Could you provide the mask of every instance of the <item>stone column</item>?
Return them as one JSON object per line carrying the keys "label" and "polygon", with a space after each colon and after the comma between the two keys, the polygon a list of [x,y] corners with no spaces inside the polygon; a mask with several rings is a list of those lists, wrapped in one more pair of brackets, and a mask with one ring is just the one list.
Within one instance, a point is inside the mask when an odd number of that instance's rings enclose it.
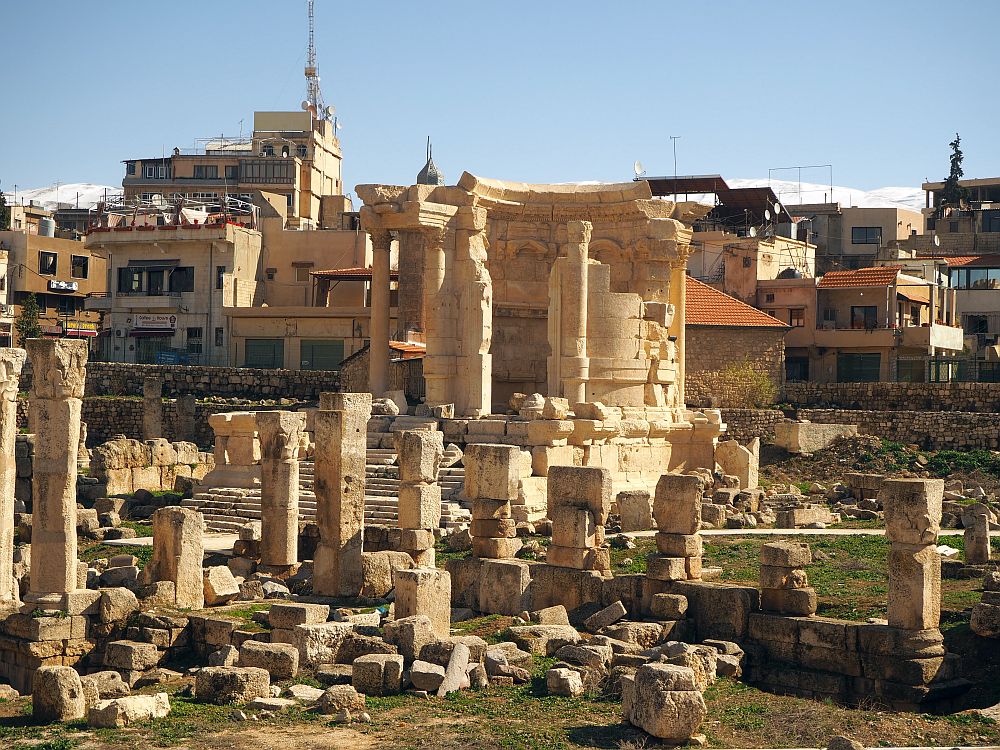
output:
{"label": "stone column", "polygon": [[511,502],[518,500],[520,483],[520,449],[516,446],[493,444],[471,444],[466,446],[463,461],[465,468],[465,495],[471,502],[472,521],[470,531],[472,538],[472,553],[475,558],[504,559],[513,558],[522,545],[516,537],[516,523],[512,516]]}
{"label": "stone column", "polygon": [[143,440],[150,440],[163,437],[163,408],[162,397],[163,381],[157,377],[146,377],[143,382]]}
{"label": "stone column", "polygon": [[547,484],[548,515],[552,523],[552,543],[547,550],[546,561],[548,565],[583,570],[595,570],[610,575],[610,550],[605,544],[605,526],[611,507],[612,495],[612,481],[609,469],[596,467],[556,466],[549,469]]}
{"label": "stone column", "polygon": [[445,244],[447,229],[443,227],[430,227],[423,230],[424,244],[424,274],[423,287],[424,295],[426,355],[423,362],[423,372],[426,389],[426,404],[454,403],[455,398],[453,386],[455,379],[457,365],[455,356],[457,307],[455,295],[447,281]]}
{"label": "stone column", "polygon": [[13,578],[14,522],[15,488],[17,475],[15,457],[15,446],[17,430],[17,395],[20,376],[26,357],[25,350],[12,348],[0,348],[0,603],[19,600],[18,590]]}
{"label": "stone column", "polygon": [[371,286],[371,299],[369,367],[369,390],[379,397],[388,390],[389,378],[390,300],[390,260],[391,236],[388,231],[376,231],[371,234],[373,253],[373,270]]}
{"label": "stone column", "polygon": [[702,541],[700,536],[701,512],[705,483],[702,477],[695,475],[665,474],[658,480],[654,498],[653,515],[658,530],[655,536],[657,552],[649,555],[647,561],[647,577],[654,580],[669,581],[700,579],[702,563]]}
{"label": "stone column", "polygon": [[196,432],[195,428],[197,403],[195,396],[190,394],[178,397],[175,402],[175,407],[176,421],[175,428],[176,434],[173,438],[178,441],[185,441],[196,442]]}
{"label": "stone column", "polygon": [[401,431],[398,435],[398,459],[400,483],[398,507],[398,524],[401,531],[400,549],[410,555],[418,567],[433,568],[435,564],[434,531],[440,526],[441,508],[441,491],[437,482],[439,465],[443,457],[443,434],[436,430]]}
{"label": "stone column", "polygon": [[26,343],[33,374],[30,404],[35,413],[38,431],[32,481],[33,495],[32,562],[29,601],[46,609],[63,609],[69,594],[78,588],[76,483],[82,401],[84,393],[88,342],[68,339],[51,340],[31,339]]}
{"label": "stone column", "polygon": [[969,508],[963,513],[965,561],[967,565],[985,565],[989,563],[991,554],[989,531],[989,510],[985,505],[977,503]]}
{"label": "stone column", "polygon": [[300,433],[303,429],[303,415],[286,411],[263,411],[256,414],[261,450],[261,566],[266,569],[287,570],[298,563],[299,478],[298,450]]}
{"label": "stone column", "polygon": [[490,352],[493,316],[492,302],[493,296],[492,281],[486,266],[487,259],[485,230],[486,214],[485,209],[469,208],[459,210],[460,228],[455,231],[455,256],[454,269],[458,284],[458,318],[455,323],[457,338],[455,348],[457,369],[454,381],[455,399],[445,399],[437,403],[455,402],[456,416],[480,417],[490,414],[492,409],[492,356]]}
{"label": "stone column", "polygon": [[671,273],[670,280],[669,298],[674,307],[674,313],[672,324],[669,329],[671,335],[676,337],[677,372],[676,381],[678,403],[682,408],[685,403],[686,348],[685,341],[686,295],[686,278],[687,260],[690,248],[683,248],[686,252],[679,252],[683,249],[678,245],[679,257],[670,262]]}
{"label": "stone column", "polygon": [[153,515],[153,554],[144,574],[149,583],[165,581],[174,584],[174,590],[171,597],[179,608],[202,609],[204,605],[204,586],[203,571],[204,549],[203,544],[204,522],[202,513],[191,509],[174,506],[168,506],[155,511]]}
{"label": "stone column", "polygon": [[940,479],[893,479],[885,481],[878,495],[885,511],[886,535],[890,543],[888,566],[888,622],[890,626],[907,630],[926,630],[939,628],[941,595],[941,560],[936,548],[941,519],[944,481]]}
{"label": "stone column", "polygon": [[590,222],[582,221],[570,221],[567,225],[568,242],[565,248],[565,257],[561,259],[560,288],[561,327],[559,344],[560,358],[559,368],[562,394],[550,394],[564,396],[573,404],[587,401],[586,388],[589,377],[589,358],[587,354],[589,247],[592,229]]}
{"label": "stone column", "polygon": [[816,591],[809,586],[808,579],[805,567],[812,562],[811,549],[807,543],[783,541],[762,544],[760,555],[761,610],[796,616],[810,616],[815,614],[817,603]]}
{"label": "stone column", "polygon": [[372,395],[367,393],[320,393],[320,409],[315,413],[315,470],[316,519],[321,535],[314,555],[313,593],[323,596],[356,596],[361,592],[363,585],[362,557],[364,529],[365,474],[367,439],[367,425],[372,409]]}

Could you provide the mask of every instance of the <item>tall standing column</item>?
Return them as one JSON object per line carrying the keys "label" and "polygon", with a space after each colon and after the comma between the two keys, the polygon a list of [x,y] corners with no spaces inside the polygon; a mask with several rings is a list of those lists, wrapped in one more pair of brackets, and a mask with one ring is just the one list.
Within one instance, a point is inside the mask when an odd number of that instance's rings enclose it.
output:
{"label": "tall standing column", "polygon": [[423,290],[424,296],[426,353],[423,362],[423,375],[425,382],[426,404],[454,403],[455,398],[453,385],[458,364],[455,356],[457,307],[455,294],[446,284],[447,277],[445,244],[447,229],[443,227],[432,227],[424,229],[424,271]]}
{"label": "tall standing column", "polygon": [[362,566],[364,523],[365,468],[367,443],[367,423],[371,415],[373,397],[367,393],[320,393],[320,407],[315,416],[315,476],[316,518],[320,531],[320,538],[315,552],[313,582],[313,593],[323,596],[356,596],[361,592],[364,581]]}
{"label": "tall standing column", "polygon": [[671,273],[669,295],[670,300],[674,307],[674,314],[672,324],[669,330],[671,335],[676,337],[677,372],[676,379],[676,385],[678,405],[682,407],[686,403],[685,396],[686,353],[685,334],[686,304],[686,274],[688,251],[680,252],[682,249],[679,245],[678,250],[680,254],[679,258],[670,262]]}
{"label": "tall standing column", "polygon": [[17,431],[16,418],[18,385],[26,354],[24,350],[12,348],[0,348],[0,603],[19,600],[18,592],[13,577],[13,555],[15,487],[16,481],[15,445]]}
{"label": "tall standing column", "polygon": [[157,377],[146,377],[143,382],[143,440],[150,440],[163,437],[163,406],[162,397],[163,381]]}
{"label": "tall standing column", "polygon": [[391,235],[386,231],[371,233],[373,252],[373,268],[371,292],[370,341],[369,356],[369,390],[379,397],[388,390],[389,363],[390,319],[390,259]]}
{"label": "tall standing column", "polygon": [[560,324],[557,329],[559,358],[558,366],[559,382],[555,383],[556,390],[550,390],[551,395],[564,395],[572,404],[586,402],[586,388],[589,377],[589,359],[587,352],[589,245],[592,227],[589,221],[570,221],[567,225],[567,243],[564,257],[557,260],[561,267],[559,277],[559,292]]}
{"label": "tall standing column", "polygon": [[77,522],[76,485],[81,413],[86,371],[87,345],[85,341],[63,339],[55,340],[31,339],[26,343],[33,374],[30,402],[38,429],[32,481],[33,498],[32,561],[29,601],[47,608],[62,608],[68,594],[77,589]]}
{"label": "tall standing column", "polygon": [[267,569],[287,569],[296,565],[298,561],[299,479],[298,447],[303,425],[302,415],[286,411],[263,411],[256,414],[261,450],[261,566]]}

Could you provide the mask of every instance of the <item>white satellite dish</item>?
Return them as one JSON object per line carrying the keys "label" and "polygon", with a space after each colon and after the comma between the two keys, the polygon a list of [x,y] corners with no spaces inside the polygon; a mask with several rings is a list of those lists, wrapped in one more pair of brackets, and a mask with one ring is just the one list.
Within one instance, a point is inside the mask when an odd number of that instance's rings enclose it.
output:
{"label": "white satellite dish", "polygon": [[641,161],[637,160],[634,163],[633,167],[636,177],[641,177],[645,172]]}
{"label": "white satellite dish", "polygon": [[780,202],[775,202],[774,207],[775,217],[779,216],[782,210],[782,206],[781,206]]}
{"label": "white satellite dish", "polygon": [[326,106],[324,110],[325,114],[328,118],[333,116],[335,112],[335,108],[332,106]]}
{"label": "white satellite dish", "polygon": [[769,209],[765,209],[764,214],[765,221],[770,221],[772,217]]}
{"label": "white satellite dish", "polygon": [[758,232],[756,227],[750,227],[749,231],[749,235],[751,238],[755,238],[757,236]]}
{"label": "white satellite dish", "polygon": [[301,109],[304,111],[308,111],[310,107],[310,102],[307,100],[303,100],[301,103]]}
{"label": "white satellite dish", "polygon": [[941,241],[940,243],[940,238],[939,236],[935,234],[933,240],[935,247],[940,247]]}

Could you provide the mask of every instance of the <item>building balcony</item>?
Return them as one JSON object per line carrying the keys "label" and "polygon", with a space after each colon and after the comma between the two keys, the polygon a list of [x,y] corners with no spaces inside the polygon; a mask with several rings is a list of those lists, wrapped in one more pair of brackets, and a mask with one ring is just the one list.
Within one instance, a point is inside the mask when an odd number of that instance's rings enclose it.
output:
{"label": "building balcony", "polygon": [[930,347],[941,349],[960,351],[964,348],[964,333],[963,328],[939,324],[924,326],[911,326],[903,329],[902,346],[926,349]]}
{"label": "building balcony", "polygon": [[[178,309],[181,303],[181,293],[165,291],[156,294],[144,293],[125,293],[119,292],[114,295],[115,301],[113,307],[121,309],[157,309],[174,310]],[[111,310],[111,305],[107,308]]]}
{"label": "building balcony", "polygon": [[101,312],[106,312],[111,310],[112,297],[106,293],[90,293],[84,300],[84,308],[86,311]]}
{"label": "building balcony", "polygon": [[820,347],[839,348],[890,348],[897,345],[897,329],[883,328],[858,329],[848,328],[823,328],[815,330],[815,344]]}

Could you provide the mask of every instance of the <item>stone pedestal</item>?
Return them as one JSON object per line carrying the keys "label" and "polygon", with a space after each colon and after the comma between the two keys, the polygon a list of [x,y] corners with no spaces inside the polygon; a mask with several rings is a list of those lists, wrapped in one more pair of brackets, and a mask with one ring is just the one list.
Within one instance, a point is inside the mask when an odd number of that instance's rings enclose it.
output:
{"label": "stone pedestal", "polygon": [[300,435],[304,427],[303,415],[285,411],[257,412],[256,417],[261,449],[261,566],[268,568],[290,568],[298,563],[299,473],[298,452]]}
{"label": "stone pedestal", "polygon": [[15,456],[15,446],[17,430],[17,397],[20,374],[26,358],[25,350],[10,348],[0,348],[0,603],[18,601],[18,588],[13,578],[14,520],[15,489],[17,476]]}
{"label": "stone pedestal", "polygon": [[443,456],[443,434],[438,431],[421,430],[400,432],[397,437],[398,458],[400,482],[398,523],[402,530],[400,549],[410,555],[418,567],[434,567],[434,530],[440,526],[440,489],[437,483],[438,470]]}
{"label": "stone pedestal", "polygon": [[473,555],[478,558],[501,559],[512,558],[521,547],[521,543],[516,537],[516,524],[512,517],[511,502],[518,499],[520,480],[520,452],[519,447],[495,444],[471,444],[466,447],[463,459],[465,470],[465,495],[471,500],[472,520],[471,529]]}
{"label": "stone pedestal", "polygon": [[196,442],[196,418],[197,404],[195,396],[190,394],[178,397],[175,402],[175,412],[176,418],[174,439],[180,441]]}
{"label": "stone pedestal", "polygon": [[315,489],[317,508],[316,520],[320,531],[320,538],[315,552],[313,582],[313,593],[324,596],[355,596],[361,593],[364,582],[362,559],[364,527],[364,512],[366,431],[372,408],[372,396],[366,393],[323,393],[320,397],[320,408],[315,415]]}
{"label": "stone pedestal", "polygon": [[965,561],[967,565],[987,565],[990,561],[991,551],[989,533],[989,522],[988,509],[982,505],[982,512],[967,513],[962,515],[964,520],[972,522],[964,529],[964,539]]}
{"label": "stone pedestal", "polygon": [[816,613],[817,599],[815,590],[809,586],[805,566],[812,562],[811,551],[807,543],[783,542],[774,542],[761,545],[760,562],[761,610],[796,616],[810,616]]}
{"label": "stone pedestal", "polygon": [[550,467],[547,488],[548,513],[552,523],[552,542],[547,551],[546,562],[550,565],[581,570],[593,570],[610,574],[610,551],[605,544],[604,527],[611,509],[612,483],[610,471],[603,467]]}
{"label": "stone pedestal", "polygon": [[667,581],[701,579],[702,543],[699,533],[701,522],[702,499],[705,483],[701,476],[694,475],[664,474],[656,485],[653,508],[653,516],[658,532],[655,537],[658,551],[647,558],[647,577],[654,580]]}
{"label": "stone pedestal", "polygon": [[33,371],[31,405],[38,431],[32,481],[34,508],[32,530],[32,564],[28,602],[44,609],[63,609],[67,595],[78,588],[76,517],[76,485],[82,399],[84,393],[87,346],[86,341],[30,339],[26,344]]}
{"label": "stone pedestal", "polygon": [[[143,423],[142,428],[143,440],[150,440],[163,437],[163,406],[162,397],[163,381],[157,377],[146,377],[143,382]],[[184,439],[179,437],[176,439]]]}
{"label": "stone pedestal", "polygon": [[156,510],[153,515],[153,555],[144,572],[148,582],[168,581],[174,584],[173,598],[177,607],[199,609],[204,608],[203,545],[204,521],[202,513],[186,508],[171,506]]}
{"label": "stone pedestal", "polygon": [[411,570],[395,570],[393,577],[395,592],[395,620],[417,615],[425,615],[430,618],[433,632],[439,638],[446,639],[450,636],[451,578],[447,571],[435,568],[416,568]]}
{"label": "stone pedestal", "polygon": [[203,485],[210,488],[222,487],[233,488],[252,488],[260,486],[261,476],[260,461],[261,457],[255,412],[227,412],[210,415],[208,421],[215,434],[214,452],[215,464],[213,470],[201,480]]}

